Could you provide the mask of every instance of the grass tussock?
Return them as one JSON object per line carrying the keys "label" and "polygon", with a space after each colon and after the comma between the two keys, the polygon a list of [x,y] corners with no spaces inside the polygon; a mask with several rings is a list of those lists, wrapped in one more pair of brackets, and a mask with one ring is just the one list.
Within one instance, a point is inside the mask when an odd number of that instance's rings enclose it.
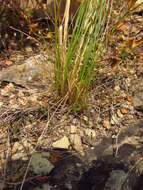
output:
{"label": "grass tussock", "polygon": [[[110,0],[83,0],[79,8],[76,19],[73,31],[70,40],[68,37],[69,29],[68,25],[69,21],[70,0],[67,0],[63,22],[59,28],[56,23],[56,65],[55,69],[56,77],[56,83],[58,92],[63,96],[67,96],[67,101],[74,107],[80,109],[86,104],[86,100],[91,82],[94,76],[94,69],[96,65],[96,62],[99,58],[104,48],[103,43],[106,33],[107,25],[111,7],[112,1]],[[56,5],[55,7],[55,20],[56,18]]]}

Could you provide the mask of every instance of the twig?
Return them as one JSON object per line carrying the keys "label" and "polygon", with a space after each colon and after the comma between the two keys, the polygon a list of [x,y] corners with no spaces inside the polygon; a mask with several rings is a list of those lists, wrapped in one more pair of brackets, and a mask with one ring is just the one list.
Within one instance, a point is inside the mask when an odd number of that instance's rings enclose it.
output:
{"label": "twig", "polygon": [[36,42],[40,44],[40,41],[39,41],[33,37],[26,33],[20,30],[13,27],[14,26],[9,26],[10,29],[14,30],[23,34],[31,39],[32,39]]}
{"label": "twig", "polygon": [[5,185],[6,178],[7,166],[9,158],[10,152],[10,138],[9,129],[8,127],[7,134],[7,147],[6,156],[4,168],[4,182],[3,182]]}
{"label": "twig", "polygon": [[[38,139],[37,143],[35,147],[35,150],[32,152],[36,152],[36,150],[38,146],[40,141],[44,135],[46,130],[47,130],[48,127],[56,112],[64,101],[65,101],[67,97],[65,97],[61,100],[60,100],[59,104],[58,104],[56,109],[51,116],[48,121],[39,138]],[[23,186],[25,182],[28,171],[31,163],[32,157],[33,156],[31,156],[26,169],[22,182],[20,189],[21,190],[23,189]]]}
{"label": "twig", "polygon": [[118,138],[121,132],[121,128],[116,136],[116,143],[115,141],[116,145],[115,156],[116,158],[118,153],[119,148],[118,144],[117,146],[118,142]]}

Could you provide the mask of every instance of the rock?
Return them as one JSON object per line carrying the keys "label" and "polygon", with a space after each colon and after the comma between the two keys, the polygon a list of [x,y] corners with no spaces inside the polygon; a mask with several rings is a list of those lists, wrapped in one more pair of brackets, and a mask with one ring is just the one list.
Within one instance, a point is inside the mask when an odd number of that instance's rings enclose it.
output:
{"label": "rock", "polygon": [[20,152],[12,155],[12,160],[18,160],[23,158],[27,156],[25,153]]}
{"label": "rock", "polygon": [[[14,82],[14,83],[25,87],[26,86],[31,85],[32,82],[32,85],[40,87],[38,86],[50,87],[48,86],[53,84],[52,83],[54,75],[54,67],[53,60],[51,60],[52,55],[50,58],[47,54],[42,53],[40,54],[34,55],[25,60],[22,64],[17,65],[13,65],[7,68],[0,71],[0,81]],[[37,82],[38,80],[38,84]]]}
{"label": "rock", "polygon": [[119,123],[118,119],[116,115],[112,115],[111,117],[111,121],[110,121],[112,125],[115,125]]}
{"label": "rock", "polygon": [[122,186],[120,186],[119,190],[134,190],[132,189],[138,190],[142,190],[142,183],[143,167],[143,160],[141,159],[139,160],[138,160],[133,168],[128,172],[126,177],[124,178]]}
{"label": "rock", "polygon": [[106,118],[105,120],[104,118],[103,125],[106,129],[108,129],[110,128],[110,123],[108,118]]}
{"label": "rock", "polygon": [[28,156],[26,156],[22,157],[23,162],[24,161],[27,161],[29,159]]}
{"label": "rock", "polygon": [[110,190],[108,189],[112,190],[116,190],[118,186],[119,188],[123,183],[125,179],[127,174],[122,170],[113,170],[110,174],[110,176],[105,185],[105,186],[104,190]]}
{"label": "rock", "polygon": [[32,47],[31,46],[27,46],[26,48],[25,46],[26,53],[32,53],[33,51]]}
{"label": "rock", "polygon": [[30,170],[34,172],[35,174],[40,175],[45,175],[49,174],[54,167],[52,163],[49,160],[50,154],[47,152],[42,152],[40,153],[36,153],[32,155],[32,157],[30,165]]}
{"label": "rock", "polygon": [[73,148],[83,156],[84,156],[83,146],[82,145],[82,141],[80,136],[76,134],[73,134],[70,136],[70,140],[73,146]]}
{"label": "rock", "polygon": [[77,124],[78,121],[77,118],[73,118],[72,122],[73,124],[73,125]]}
{"label": "rock", "polygon": [[11,83],[9,83],[5,88],[1,90],[1,95],[4,96],[9,96],[11,92],[14,92],[14,85]]}
{"label": "rock", "polygon": [[84,115],[83,118],[84,121],[88,122],[89,118],[88,117]]}
{"label": "rock", "polygon": [[121,113],[123,114],[127,114],[128,113],[128,109],[123,107],[122,109],[121,107]]}
{"label": "rock", "polygon": [[117,93],[118,92],[120,91],[120,86],[115,86],[114,89]]}
{"label": "rock", "polygon": [[70,129],[70,133],[73,134],[77,132],[77,127],[73,125],[71,125]]}
{"label": "rock", "polygon": [[[19,142],[15,142],[12,148],[12,154],[14,154],[19,150],[22,150],[23,149],[23,145],[22,147],[21,144]],[[21,149],[19,149],[19,148],[20,148]]]}
{"label": "rock", "polygon": [[[78,185],[80,181],[85,170],[85,168],[83,160],[79,156],[75,154],[71,154],[64,159],[59,160],[56,165],[54,169],[52,171],[49,180],[48,179],[50,186],[51,184],[52,188],[51,190],[80,190],[81,188],[78,188]],[[84,188],[81,189],[85,190],[84,189]],[[48,190],[47,188],[46,190]]]}
{"label": "rock", "polygon": [[124,117],[119,108],[116,113],[118,114],[116,115],[120,118],[123,118]]}
{"label": "rock", "polygon": [[123,91],[121,91],[120,96],[124,98],[128,97],[127,96],[127,94]]}
{"label": "rock", "polygon": [[133,104],[135,108],[135,109],[143,111],[143,89],[142,91],[136,92],[133,98]]}
{"label": "rock", "polygon": [[37,95],[33,94],[34,95],[29,96],[28,100],[32,103],[38,102],[37,101],[37,97],[38,99]]}
{"label": "rock", "polygon": [[39,140],[38,138],[38,145],[42,147],[48,147],[50,143],[50,139],[41,139]]}
{"label": "rock", "polygon": [[55,148],[59,148],[68,149],[70,145],[69,139],[65,136],[64,137],[53,143],[52,146]]}
{"label": "rock", "polygon": [[96,135],[96,134],[95,130],[87,128],[86,130],[85,128],[85,134],[91,139],[95,137]]}
{"label": "rock", "polygon": [[127,97],[127,101],[130,102],[132,102],[132,96],[128,95]]}

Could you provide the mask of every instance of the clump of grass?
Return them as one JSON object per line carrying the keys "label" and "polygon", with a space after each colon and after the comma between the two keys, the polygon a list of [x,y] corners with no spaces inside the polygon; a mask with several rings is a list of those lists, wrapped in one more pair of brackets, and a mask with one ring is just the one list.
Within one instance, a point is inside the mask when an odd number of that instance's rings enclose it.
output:
{"label": "clump of grass", "polygon": [[72,105],[74,109],[83,109],[85,106],[88,93],[91,82],[94,76],[94,69],[96,65],[96,61],[98,60],[102,53],[104,48],[103,42],[106,37],[106,32],[109,19],[110,11],[112,7],[112,0],[83,0],[79,8],[73,30],[70,39],[68,37],[68,33],[69,29],[68,25],[69,21],[69,16],[70,0],[67,0],[64,18],[62,23],[58,28],[56,13],[56,5],[55,8],[55,18],[56,28],[55,32],[56,40],[56,63],[55,67],[56,83],[57,90],[59,94],[63,97],[67,96],[67,102]]}

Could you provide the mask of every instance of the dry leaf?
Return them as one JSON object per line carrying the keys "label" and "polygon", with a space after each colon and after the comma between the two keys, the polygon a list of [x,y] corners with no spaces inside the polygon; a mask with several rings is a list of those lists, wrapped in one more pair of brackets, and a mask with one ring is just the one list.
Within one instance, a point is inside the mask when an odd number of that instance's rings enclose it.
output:
{"label": "dry leaf", "polygon": [[6,60],[5,63],[5,64],[9,66],[13,64],[14,63],[10,60]]}
{"label": "dry leaf", "polygon": [[117,111],[117,115],[119,118],[123,118],[123,114],[121,112],[119,108]]}
{"label": "dry leaf", "polygon": [[128,102],[132,102],[132,96],[127,96],[127,98]]}
{"label": "dry leaf", "polygon": [[126,108],[121,108],[121,113],[123,114],[127,114],[128,113],[128,109]]}
{"label": "dry leaf", "polygon": [[131,8],[136,4],[137,0],[127,0],[128,8],[130,9]]}
{"label": "dry leaf", "polygon": [[114,87],[114,90],[117,92],[121,91],[120,90],[120,85],[119,87],[118,85]]}
{"label": "dry leaf", "polygon": [[52,39],[53,37],[52,33],[50,32],[49,31],[46,35],[48,39]]}

